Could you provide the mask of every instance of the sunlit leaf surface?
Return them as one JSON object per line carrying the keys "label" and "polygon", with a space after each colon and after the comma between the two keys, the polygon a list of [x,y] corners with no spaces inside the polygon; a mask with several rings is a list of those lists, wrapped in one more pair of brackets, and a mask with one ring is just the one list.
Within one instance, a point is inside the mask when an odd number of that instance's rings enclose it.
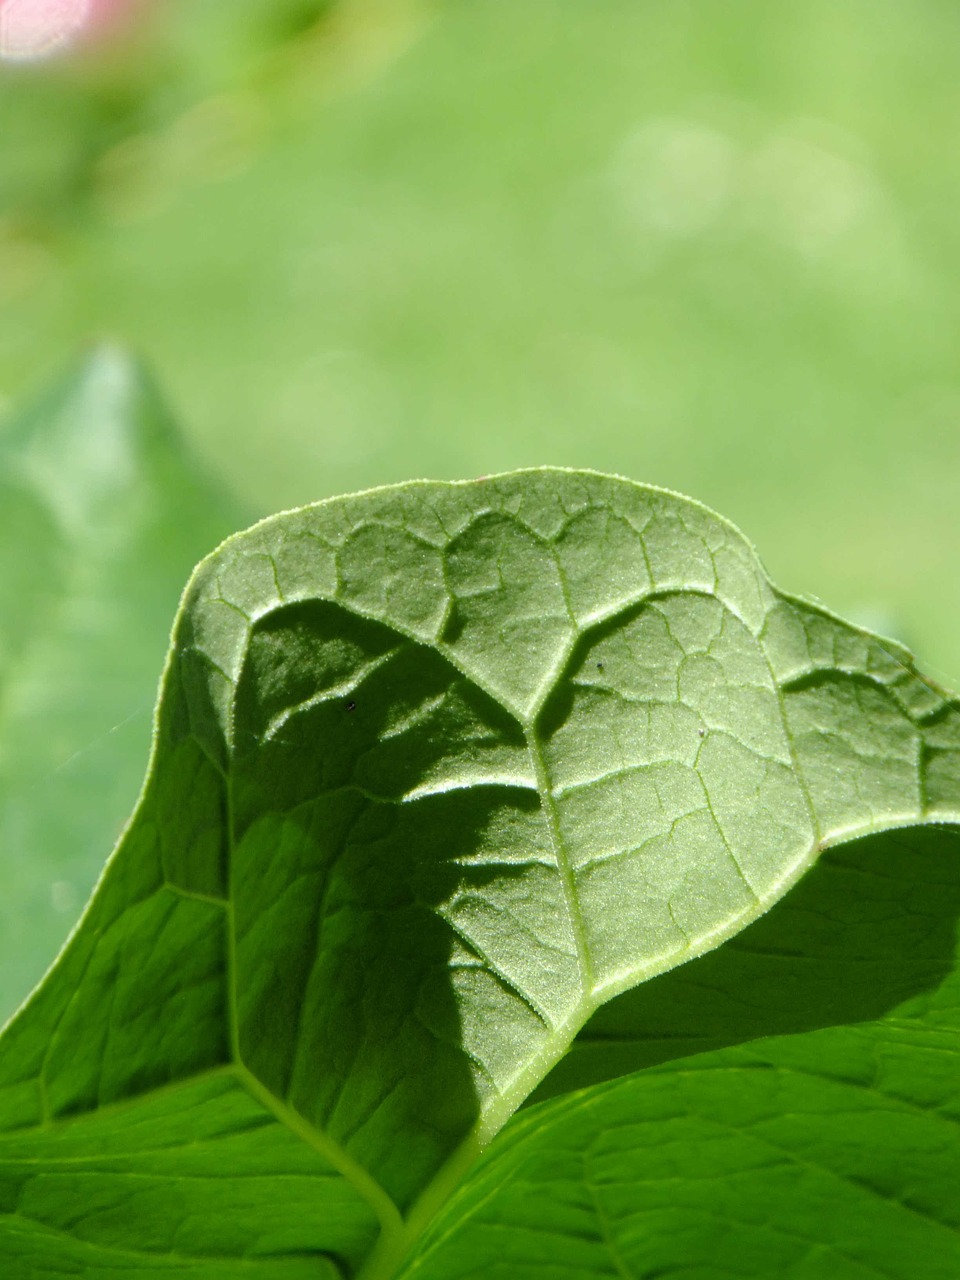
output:
{"label": "sunlit leaf surface", "polygon": [[[162,687],[153,760],[141,803],[72,944],[1,1042],[0,1168],[9,1199],[0,1257],[18,1275],[154,1274],[281,1276],[394,1276],[412,1246],[409,1274],[467,1275],[456,1237],[461,1213],[475,1226],[503,1182],[502,1225],[478,1243],[471,1274],[537,1274],[525,1252],[533,1231],[542,1276],[634,1275],[638,1177],[666,1195],[629,1125],[674,1115],[685,1070],[663,1065],[620,1086],[530,1111],[500,1136],[430,1237],[420,1235],[490,1140],[572,1046],[572,1084],[604,1077],[590,1046],[609,1035],[629,1068],[644,1064],[645,1021],[624,994],[691,961],[736,938],[757,990],[756,1012],[710,1028],[687,1000],[677,1053],[841,1021],[815,1004],[777,1025],[747,942],[778,916],[760,920],[828,847],[869,835],[879,878],[895,847],[886,831],[926,824],[917,889],[885,906],[934,917],[939,950],[900,985],[904,999],[946,973],[942,920],[957,894],[930,889],[931,848],[953,852],[938,824],[960,822],[960,707],[915,670],[908,653],[773,589],[743,537],[704,507],[675,495],[592,473],[540,470],[464,484],[417,483],[330,501],[273,518],[230,540],[199,567],[184,598]],[[576,1117],[596,1115],[590,1141],[605,1144],[600,1183],[620,1178],[632,1217],[598,1199],[588,1229],[614,1241],[581,1255],[567,1250],[573,1210],[595,1194]],[[688,1141],[717,1087],[736,1111],[745,1050],[723,1049],[697,1066],[706,1094],[690,1106]],[[690,1190],[691,1275],[721,1275]],[[543,1196],[508,1192],[530,1150]],[[811,1222],[822,1187],[790,1169],[783,1185],[805,1195]],[[755,1106],[784,1121],[770,1073]],[[934,1136],[917,1150],[931,1180],[940,1149]],[[815,1116],[838,1108],[818,1090],[807,1109]],[[737,983],[721,973],[718,998],[735,999]],[[551,1178],[570,1186],[570,1201],[547,1194]],[[816,891],[828,902],[841,859]],[[720,1162],[753,1159],[739,1146]],[[664,1017],[659,1039],[678,1034]]]}

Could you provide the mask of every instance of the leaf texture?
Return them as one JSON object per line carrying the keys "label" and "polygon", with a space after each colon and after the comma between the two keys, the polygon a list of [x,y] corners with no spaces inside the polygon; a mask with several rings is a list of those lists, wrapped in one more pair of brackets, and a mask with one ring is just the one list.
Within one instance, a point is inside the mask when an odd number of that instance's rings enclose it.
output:
{"label": "leaf texture", "polygon": [[960,1059],[960,968],[955,926],[960,912],[960,832],[935,827],[877,834],[828,851],[806,878],[771,911],[721,948],[599,1010],[543,1092],[563,1093],[579,1084],[647,1066],[612,1086],[594,1086],[524,1110],[509,1123],[458,1193],[437,1217],[402,1272],[405,1280],[469,1280],[473,1277],[585,1280],[596,1276],[787,1277],[803,1280],[944,1280],[960,1271],[960,1224],[955,1189],[960,1181],[958,1066]]}
{"label": "leaf texture", "polygon": [[[898,648],[772,588],[748,543],[721,518],[679,496],[591,473],[544,470],[461,484],[416,483],[335,500],[273,518],[230,540],[198,568],[183,602],[163,683],[152,765],[139,807],[70,946],[0,1044],[0,1162],[21,1276],[47,1275],[50,1238],[67,1239],[83,1275],[109,1265],[120,1274],[149,1275],[175,1255],[186,1274],[214,1275],[227,1258],[278,1276],[316,1259],[344,1275],[389,1276],[483,1147],[565,1053],[602,1003],[715,948],[767,912],[830,845],[907,825],[960,823],[960,708]],[[170,1138],[170,1179],[147,1189],[131,1152],[107,1172],[99,1152],[124,1131],[148,1153],[155,1107],[171,1108],[171,1135],[200,1126],[210,1147]],[[220,1151],[274,1188],[219,1208],[220,1182],[188,1211],[182,1185]],[[276,1208],[308,1163],[315,1178],[310,1210],[285,1232]],[[135,1206],[143,1193],[158,1230],[144,1242]],[[78,1144],[67,1174],[56,1164],[67,1142]]]}

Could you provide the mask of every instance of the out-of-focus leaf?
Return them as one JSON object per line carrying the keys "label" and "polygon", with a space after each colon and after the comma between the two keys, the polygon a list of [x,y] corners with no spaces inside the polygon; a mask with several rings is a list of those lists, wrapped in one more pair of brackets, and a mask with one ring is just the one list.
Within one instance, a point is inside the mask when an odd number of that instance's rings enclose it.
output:
{"label": "out-of-focus leaf", "polygon": [[151,710],[170,617],[189,567],[237,521],[230,502],[191,460],[157,395],[134,362],[118,350],[97,350],[47,398],[0,431],[0,1017],[7,1016],[41,975],[79,911],[136,798],[149,739]]}

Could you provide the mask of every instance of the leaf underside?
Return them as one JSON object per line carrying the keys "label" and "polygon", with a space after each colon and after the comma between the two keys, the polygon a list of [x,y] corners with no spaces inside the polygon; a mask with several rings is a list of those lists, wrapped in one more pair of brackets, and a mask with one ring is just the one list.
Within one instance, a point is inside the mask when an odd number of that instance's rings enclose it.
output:
{"label": "leaf underside", "polygon": [[[230,540],[196,570],[179,613],[159,704],[153,759],[140,803],[74,938],[0,1042],[0,1256],[4,1275],[355,1276],[656,1275],[637,1180],[662,1197],[665,1164],[644,1150],[687,1111],[687,1146],[724,1073],[766,1072],[767,1093],[747,1091],[764,1123],[792,1103],[783,1066],[736,1046],[743,1039],[798,1030],[829,1036],[830,1012],[781,1026],[762,1013],[724,1032],[658,1033],[649,1022],[661,985],[729,954],[717,946],[753,924],[832,846],[856,839],[889,854],[892,829],[932,824],[937,864],[952,866],[949,824],[960,823],[960,706],[915,670],[907,652],[773,589],[750,547],[728,523],[686,498],[592,473],[545,470],[462,484],[417,483],[334,500],[273,518]],[[557,1093],[653,1063],[643,1075],[521,1113],[475,1166],[476,1156],[538,1085]],[[484,1232],[493,1223],[508,1236],[518,1218],[544,1229],[512,1262]],[[558,1205],[585,1215],[583,1257],[549,1235]],[[940,928],[936,962],[863,1017],[880,1016],[945,972]],[[689,1102],[674,1061],[701,1052]],[[710,1246],[688,1277],[727,1274]],[[595,1177],[583,1162],[584,1125],[601,1145]],[[683,1232],[709,1245],[694,1196]],[[715,976],[715,989],[736,1000],[738,973]],[[763,1165],[732,1145],[717,1160]],[[677,1241],[668,1213],[657,1230]]]}

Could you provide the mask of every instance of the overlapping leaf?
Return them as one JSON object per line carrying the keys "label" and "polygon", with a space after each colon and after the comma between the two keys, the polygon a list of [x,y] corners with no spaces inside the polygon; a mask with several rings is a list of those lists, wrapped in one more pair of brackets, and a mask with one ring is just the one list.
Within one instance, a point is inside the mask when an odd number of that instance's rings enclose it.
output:
{"label": "overlapping leaf", "polygon": [[[0,1254],[25,1277],[48,1274],[59,1249],[82,1274],[217,1274],[310,1275],[390,1276],[488,1140],[571,1047],[575,1035],[604,1036],[600,1005],[732,938],[781,898],[828,845],[906,825],[960,822],[960,709],[915,670],[906,652],[773,590],[744,539],[718,517],[677,496],[589,473],[541,471],[461,485],[413,484],[332,501],[272,519],[227,543],[197,571],[182,608],[163,685],[153,765],[139,808],[72,945],[0,1044],[0,1173],[9,1193]],[[572,1054],[574,1084],[598,1076],[597,1067],[586,1040]],[[645,1029],[627,1012],[626,1066]],[[499,1143],[507,1162],[533,1120]],[[432,1267],[436,1241],[409,1265]]]}
{"label": "overlapping leaf", "polygon": [[770,1277],[842,1280],[940,1280],[960,1272],[960,1147],[955,1139],[960,1115],[960,970],[955,928],[960,908],[960,835],[953,827],[877,834],[830,851],[785,899],[722,948],[600,1009],[543,1093],[649,1065],[616,1085],[595,1087],[526,1109],[512,1121],[431,1229],[402,1273],[406,1280],[591,1279],[597,1276]]}

